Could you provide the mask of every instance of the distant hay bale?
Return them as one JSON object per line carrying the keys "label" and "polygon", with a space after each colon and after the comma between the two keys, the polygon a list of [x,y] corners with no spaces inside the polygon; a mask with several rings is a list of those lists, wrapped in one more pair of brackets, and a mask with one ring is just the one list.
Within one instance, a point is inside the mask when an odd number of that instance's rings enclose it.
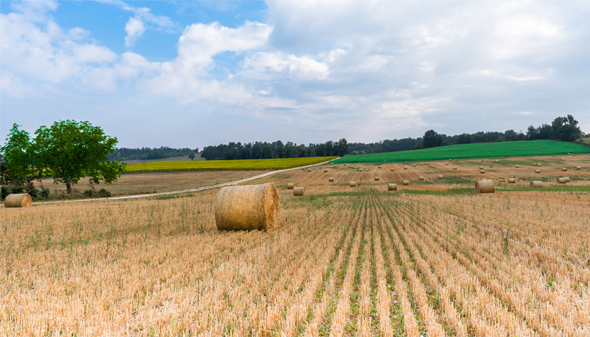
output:
{"label": "distant hay bale", "polygon": [[395,168],[390,168],[390,172],[391,170],[393,173],[394,169]]}
{"label": "distant hay bale", "polygon": [[294,187],[294,183],[288,183],[287,185],[287,189],[293,189]]}
{"label": "distant hay bale", "polygon": [[307,172],[311,172],[311,169],[308,169]]}
{"label": "distant hay bale", "polygon": [[494,184],[492,180],[480,180],[482,181],[477,181],[475,184],[475,188],[477,193],[495,193],[495,189]]}
{"label": "distant hay bale", "polygon": [[457,167],[453,167],[453,170],[457,170]]}
{"label": "distant hay bale", "polygon": [[535,173],[540,173],[540,171],[541,170],[537,169],[536,168]]}
{"label": "distant hay bale", "polygon": [[402,183],[404,185],[409,185],[410,184],[409,180],[403,180]]}
{"label": "distant hay bale", "polygon": [[353,181],[351,181],[349,186],[352,187],[356,187],[357,185],[357,183]]}
{"label": "distant hay bale", "polygon": [[334,182],[334,178],[332,177],[330,177],[329,180],[329,182]]}
{"label": "distant hay bale", "polygon": [[215,219],[218,230],[268,230],[274,228],[280,213],[279,195],[273,183],[271,183],[256,185],[224,187],[218,192],[215,203]]}
{"label": "distant hay bale", "polygon": [[515,168],[519,168],[520,166],[519,165],[515,165]]}
{"label": "distant hay bale", "polygon": [[570,178],[568,177],[563,177],[566,181],[567,182],[569,183],[570,182]]}
{"label": "distant hay bale", "polygon": [[361,168],[359,168],[359,172],[362,172],[364,170]]}
{"label": "distant hay bale", "polygon": [[27,193],[23,193],[21,194],[9,194],[5,199],[4,207],[30,207],[32,204],[32,200],[31,196]]}
{"label": "distant hay bale", "polygon": [[413,164],[413,167],[416,167],[416,164]]}
{"label": "distant hay bale", "polygon": [[449,165],[449,162],[445,162],[445,165]]}
{"label": "distant hay bale", "polygon": [[508,181],[510,183],[515,183],[516,181],[516,179],[514,178],[509,178]]}
{"label": "distant hay bale", "polygon": [[295,187],[293,190],[293,195],[296,196],[303,196],[304,194],[304,189],[305,191],[304,187]]}
{"label": "distant hay bale", "polygon": [[378,169],[381,169],[381,166],[378,166]]}
{"label": "distant hay bale", "polygon": [[324,173],[327,173],[329,171],[326,169],[324,169]]}
{"label": "distant hay bale", "polygon": [[493,165],[490,165],[490,168],[493,168]]}
{"label": "distant hay bale", "polygon": [[407,170],[409,168],[406,166],[404,166],[404,169]]}
{"label": "distant hay bale", "polygon": [[482,162],[484,162],[484,160],[479,161]]}
{"label": "distant hay bale", "polygon": [[379,181],[380,179],[380,177],[379,176],[375,176],[374,179],[375,181]]}
{"label": "distant hay bale", "polygon": [[481,169],[485,169],[484,168],[483,166],[479,166],[480,171]]}
{"label": "distant hay bale", "polygon": [[500,160],[495,160],[496,163],[500,162],[498,161]]}
{"label": "distant hay bale", "polygon": [[424,180],[424,177],[423,176],[419,176],[419,180]]}
{"label": "distant hay bale", "polygon": [[393,191],[397,190],[397,184],[393,183],[389,183],[388,185],[388,189],[389,191]]}
{"label": "distant hay bale", "polygon": [[568,168],[564,167],[560,170],[565,171],[567,171],[567,169]]}
{"label": "distant hay bale", "polygon": [[543,185],[543,182],[541,181],[531,181],[530,183],[530,187],[536,188],[541,187],[542,189]]}
{"label": "distant hay bale", "polygon": [[424,165],[423,161],[422,163],[421,161],[421,165]]}
{"label": "distant hay bale", "polygon": [[442,175],[438,175],[439,180],[440,179],[443,179],[445,177]]}
{"label": "distant hay bale", "polygon": [[567,183],[567,180],[565,178],[561,177],[560,178],[559,177],[557,181],[558,183],[559,184],[563,184]]}
{"label": "distant hay bale", "polygon": [[537,166],[541,167],[543,165],[541,163],[537,163]]}
{"label": "distant hay bale", "polygon": [[485,170],[483,169],[481,169],[480,172],[481,174],[485,174]]}
{"label": "distant hay bale", "polygon": [[335,163],[331,162],[329,163],[332,165]]}
{"label": "distant hay bale", "polygon": [[581,170],[581,166],[576,166],[576,170]]}

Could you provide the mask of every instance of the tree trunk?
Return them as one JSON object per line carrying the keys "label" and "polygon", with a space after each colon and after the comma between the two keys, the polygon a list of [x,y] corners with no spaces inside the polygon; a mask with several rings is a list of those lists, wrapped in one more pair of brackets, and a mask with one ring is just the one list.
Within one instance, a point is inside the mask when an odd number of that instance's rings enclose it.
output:
{"label": "tree trunk", "polygon": [[67,189],[67,194],[71,194],[72,193],[71,182],[69,179],[66,179],[65,181]]}

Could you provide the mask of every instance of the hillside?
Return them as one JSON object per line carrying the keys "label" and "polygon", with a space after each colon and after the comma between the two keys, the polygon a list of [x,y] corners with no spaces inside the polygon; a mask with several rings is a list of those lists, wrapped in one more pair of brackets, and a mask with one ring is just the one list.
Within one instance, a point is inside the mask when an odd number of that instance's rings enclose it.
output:
{"label": "hillside", "polygon": [[464,144],[447,146],[418,150],[362,155],[346,156],[334,161],[336,163],[359,163],[364,162],[371,163],[417,161],[427,161],[434,160],[497,157],[527,156],[540,155],[549,155],[573,153],[590,153],[590,148],[584,146],[579,144],[546,140],[538,140],[534,141],[523,141],[488,143]]}

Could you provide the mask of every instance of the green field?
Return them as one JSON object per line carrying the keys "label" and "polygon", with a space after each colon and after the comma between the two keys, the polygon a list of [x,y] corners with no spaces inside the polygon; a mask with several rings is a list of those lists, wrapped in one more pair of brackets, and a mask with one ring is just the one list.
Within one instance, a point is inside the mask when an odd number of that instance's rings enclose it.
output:
{"label": "green field", "polygon": [[166,171],[224,170],[276,170],[308,165],[314,164],[330,160],[337,157],[306,157],[302,158],[266,159],[232,160],[193,161],[167,161],[127,165],[126,171],[132,173],[143,172]]}
{"label": "green field", "polygon": [[427,149],[363,155],[351,155],[343,157],[334,161],[336,163],[369,163],[427,161],[438,160],[495,157],[532,156],[574,153],[590,153],[590,148],[584,146],[579,144],[546,140],[538,140],[534,141],[523,141],[488,143],[465,144],[445,146]]}

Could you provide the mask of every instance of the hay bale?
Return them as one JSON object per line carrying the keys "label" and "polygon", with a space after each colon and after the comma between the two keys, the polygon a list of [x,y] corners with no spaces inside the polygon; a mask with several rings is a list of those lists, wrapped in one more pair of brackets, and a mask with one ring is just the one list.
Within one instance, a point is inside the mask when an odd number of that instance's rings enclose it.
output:
{"label": "hay bale", "polygon": [[409,168],[406,166],[404,166],[404,170],[407,170]]}
{"label": "hay bale", "polygon": [[542,188],[543,186],[543,182],[541,181],[531,181],[530,183],[530,187],[537,188]]}
{"label": "hay bale", "polygon": [[576,170],[581,170],[581,166],[576,166]]}
{"label": "hay bale", "polygon": [[380,179],[380,177],[379,176],[375,176],[374,179],[375,181],[379,181]]}
{"label": "hay bale", "polygon": [[351,181],[349,186],[352,187],[356,187],[357,185],[357,183],[353,181]]}
{"label": "hay bale", "polygon": [[440,179],[443,179],[445,177],[442,175],[438,175],[439,180]]}
{"label": "hay bale", "polygon": [[483,166],[479,166],[480,171],[481,169],[485,169],[484,168]]}
{"label": "hay bale", "polygon": [[308,169],[307,172],[311,172],[311,169]]}
{"label": "hay bale", "polygon": [[224,187],[218,192],[215,203],[215,219],[218,230],[268,230],[274,228],[280,213],[279,195],[273,183],[271,183],[256,185]]}
{"label": "hay bale", "polygon": [[30,207],[32,204],[32,200],[31,196],[27,193],[23,193],[21,194],[9,194],[5,199],[4,207]]}
{"label": "hay bale", "polygon": [[536,168],[535,173],[540,173],[540,171],[541,170],[537,169]]}
{"label": "hay bale", "polygon": [[294,183],[288,183],[287,185],[287,189],[293,189],[294,187]]}
{"label": "hay bale", "polygon": [[520,166],[519,165],[515,165],[515,168],[519,168]]}
{"label": "hay bale", "polygon": [[565,171],[567,171],[567,169],[568,168],[564,167],[560,170]]}
{"label": "hay bale", "polygon": [[363,171],[362,168],[359,168],[359,172],[362,172]]}
{"label": "hay bale", "polygon": [[293,195],[296,196],[303,196],[304,194],[304,189],[305,191],[304,187],[295,187],[293,190]]}
{"label": "hay bale", "polygon": [[423,176],[419,176],[419,180],[424,180],[424,177]]}
{"label": "hay bale", "polygon": [[333,177],[329,177],[329,182],[334,182],[334,178]]}
{"label": "hay bale", "polygon": [[537,166],[541,167],[543,165],[540,163],[538,163]]}
{"label": "hay bale", "polygon": [[422,165],[424,165],[423,161],[421,164]]}
{"label": "hay bale", "polygon": [[453,167],[453,170],[457,170],[457,167]]}
{"label": "hay bale", "polygon": [[388,185],[388,189],[389,191],[393,191],[397,190],[397,184],[393,183],[389,183]]}
{"label": "hay bale", "polygon": [[404,185],[409,185],[409,183],[410,185],[409,180],[403,180],[402,183]]}
{"label": "hay bale", "polygon": [[495,160],[496,163],[500,162],[498,161],[500,160]]}
{"label": "hay bale", "polygon": [[565,178],[561,177],[560,178],[559,177],[557,181],[558,183],[559,184],[563,184],[567,183],[567,180]]}
{"label": "hay bale", "polygon": [[516,181],[516,179],[514,178],[509,178],[508,181],[510,183],[515,183]]}
{"label": "hay bale", "polygon": [[390,168],[390,171],[393,172],[394,170],[394,168]]}
{"label": "hay bale", "polygon": [[445,162],[445,165],[449,165],[449,163],[447,162]]}
{"label": "hay bale", "polygon": [[324,169],[324,173],[327,173],[329,171],[326,169]]}
{"label": "hay bale", "polygon": [[484,160],[479,161],[482,162],[484,162]]}
{"label": "hay bale", "polygon": [[480,172],[481,174],[485,174],[485,170],[483,169],[481,169]]}
{"label": "hay bale", "polygon": [[475,188],[477,193],[495,193],[495,187],[493,181],[489,180],[480,180],[482,181],[477,181],[475,184]]}
{"label": "hay bale", "polygon": [[416,167],[416,164],[413,164],[413,167]]}
{"label": "hay bale", "polygon": [[563,177],[566,181],[567,182],[569,183],[570,182],[570,178],[568,177]]}
{"label": "hay bale", "polygon": [[378,166],[378,169],[381,169],[381,166]]}

